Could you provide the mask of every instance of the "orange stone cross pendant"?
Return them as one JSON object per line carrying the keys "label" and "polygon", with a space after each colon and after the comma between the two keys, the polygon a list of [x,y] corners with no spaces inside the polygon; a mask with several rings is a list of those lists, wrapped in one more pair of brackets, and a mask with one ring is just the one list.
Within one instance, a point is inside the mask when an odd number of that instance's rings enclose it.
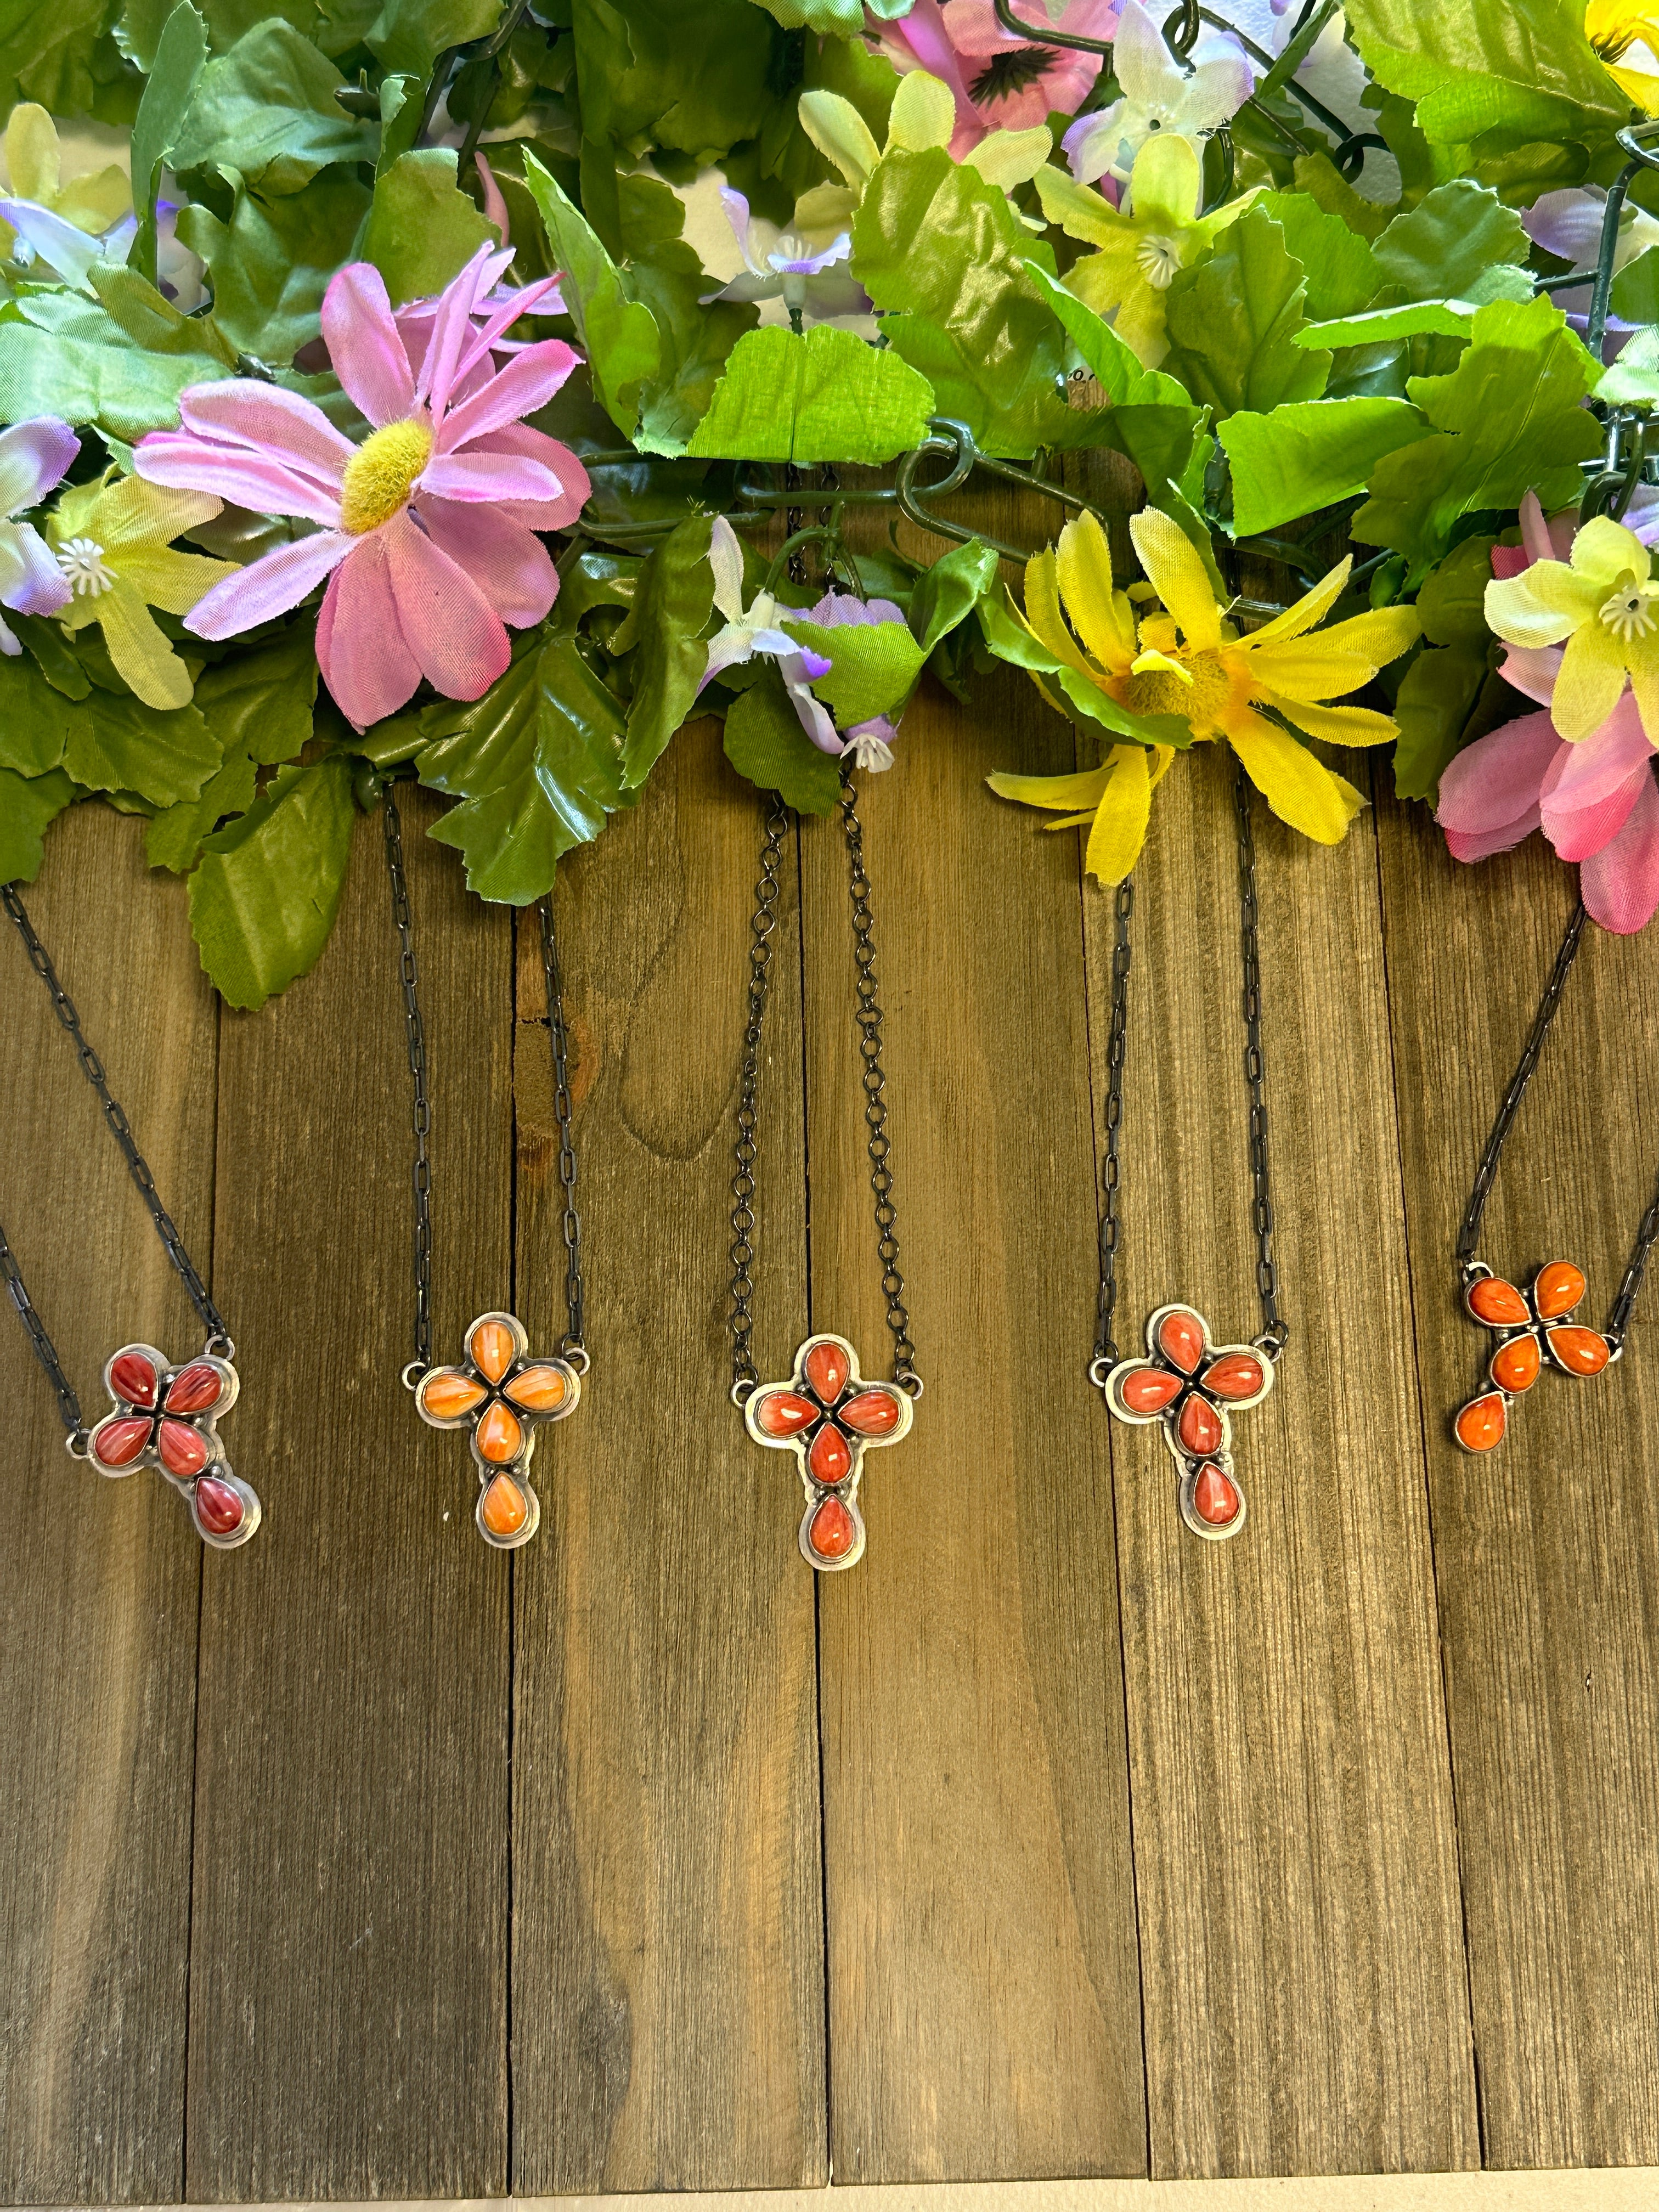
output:
{"label": "orange stone cross pendant", "polygon": [[1581,1377],[1601,1373],[1613,1358],[1613,1346],[1602,1334],[1570,1321],[1588,1290],[1584,1273],[1572,1263],[1556,1260],[1540,1267],[1525,1294],[1506,1280],[1483,1271],[1465,1289],[1464,1304],[1472,1318],[1495,1334],[1496,1343],[1488,1367],[1489,1389],[1463,1406],[1453,1420],[1454,1438],[1466,1450],[1480,1454],[1494,1449],[1505,1437],[1510,1402],[1533,1387],[1546,1358],[1561,1372]]}
{"label": "orange stone cross pendant", "polygon": [[1258,1345],[1213,1346],[1204,1318],[1185,1304],[1170,1304],[1154,1311],[1146,1326],[1147,1356],[1121,1360],[1106,1375],[1102,1385],[1109,1413],[1133,1425],[1161,1422],[1164,1442],[1178,1467],[1178,1504],[1182,1520],[1192,1532],[1212,1541],[1230,1539],[1243,1526],[1247,1509],[1231,1455],[1231,1414],[1259,1404],[1273,1384],[1274,1364]]}
{"label": "orange stone cross pendant", "polygon": [[480,1488],[475,1516],[480,1534],[495,1547],[511,1550],[530,1541],[539,1523],[539,1503],[526,1476],[539,1424],[564,1418],[574,1410],[580,1396],[580,1370],[567,1358],[531,1358],[526,1332],[514,1316],[495,1311],[477,1318],[466,1333],[463,1364],[430,1369],[415,1382],[416,1406],[422,1419],[437,1429],[469,1429],[471,1448],[479,1471]]}
{"label": "orange stone cross pendant", "polygon": [[789,1381],[756,1387],[745,1401],[744,1418],[749,1434],[760,1444],[794,1452],[807,1501],[799,1533],[799,1549],[810,1565],[822,1571],[854,1566],[865,1550],[865,1526],[856,1502],[863,1455],[867,1448],[894,1443],[908,1433],[913,1419],[912,1398],[895,1383],[862,1381],[854,1346],[838,1336],[822,1333],[810,1337],[799,1348]]}

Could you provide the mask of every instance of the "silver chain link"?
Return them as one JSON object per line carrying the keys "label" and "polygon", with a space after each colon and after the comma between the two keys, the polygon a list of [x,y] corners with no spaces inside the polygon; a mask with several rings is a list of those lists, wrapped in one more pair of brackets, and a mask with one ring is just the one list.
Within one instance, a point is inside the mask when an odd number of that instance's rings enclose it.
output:
{"label": "silver chain link", "polygon": [[788,818],[780,793],[767,794],[768,812],[750,926],[747,1024],[744,1030],[732,1188],[732,1197],[729,1330],[732,1340],[732,1398],[741,1404],[760,1379],[751,1355],[755,1214],[752,1205],[757,1188],[759,1060],[780,890],[780,860]]}
{"label": "silver chain link", "polygon": [[1112,1327],[1116,1300],[1115,1261],[1119,1236],[1120,1146],[1123,1076],[1127,1042],[1127,992],[1131,960],[1130,927],[1134,898],[1133,881],[1126,878],[1118,886],[1115,906],[1115,931],[1111,968],[1112,998],[1107,1048],[1106,1146],[1103,1179],[1103,1206],[1099,1225],[1099,1289],[1094,1359],[1091,1372],[1101,1379],[1120,1357]]}
{"label": "silver chain link", "polygon": [[584,1289],[581,1268],[581,1226],[575,1200],[578,1170],[574,1140],[574,1111],[568,1071],[568,1036],[563,1003],[562,983],[550,894],[538,902],[540,940],[553,1065],[554,1104],[559,1140],[558,1170],[563,1199],[562,1226],[566,1252],[567,1332],[560,1345],[561,1354],[578,1362],[586,1372],[586,1354],[584,1341]]}

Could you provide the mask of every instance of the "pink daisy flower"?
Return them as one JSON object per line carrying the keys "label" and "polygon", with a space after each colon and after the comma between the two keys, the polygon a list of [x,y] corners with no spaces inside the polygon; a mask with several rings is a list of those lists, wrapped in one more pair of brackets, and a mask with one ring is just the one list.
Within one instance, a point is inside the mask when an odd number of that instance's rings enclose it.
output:
{"label": "pink daisy flower", "polygon": [[185,626],[209,639],[229,638],[289,611],[328,577],[317,627],[317,659],[330,691],[354,726],[363,728],[402,708],[424,678],[448,697],[476,699],[509,665],[507,625],[525,629],[544,619],[558,592],[557,571],[536,532],[562,529],[575,519],[590,492],[586,472],[568,448],[521,421],[556,394],[580,356],[559,340],[528,344],[498,368],[494,351],[507,328],[556,289],[556,279],[526,286],[479,314],[511,255],[484,246],[438,298],[429,323],[402,332],[378,270],[362,263],[339,270],[325,294],[321,326],[336,374],[373,429],[360,446],[343,436],[309,400],[271,384],[240,379],[191,387],[180,398],[181,429],[149,434],[137,447],[137,472],[156,483],[210,492],[259,513],[301,517],[320,526],[216,586],[191,611]]}
{"label": "pink daisy flower", "polygon": [[[921,67],[946,83],[957,100],[957,125],[950,149],[958,161],[993,131],[1028,129],[1045,123],[1051,112],[1074,113],[1101,72],[1102,55],[1047,46],[1009,31],[997,20],[992,0],[917,0],[903,21],[869,24],[883,51],[901,73]],[[1115,38],[1118,17],[1117,0],[1024,0],[1016,9],[1038,29],[1050,27],[1108,41]]]}

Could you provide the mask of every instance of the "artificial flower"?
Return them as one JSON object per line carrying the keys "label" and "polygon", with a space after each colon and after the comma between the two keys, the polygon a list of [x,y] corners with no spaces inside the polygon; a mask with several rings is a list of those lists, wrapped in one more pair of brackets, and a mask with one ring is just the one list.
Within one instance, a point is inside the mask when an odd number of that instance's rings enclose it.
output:
{"label": "artificial flower", "polygon": [[[830,592],[801,618],[820,627],[897,625],[908,647],[911,635],[897,604],[880,598],[866,601],[854,594]],[[853,725],[827,744],[815,738],[823,750],[836,751],[863,770],[881,773],[893,766],[892,744],[898,732],[890,716],[884,713]],[[826,674],[832,661],[817,672]]]}
{"label": "artificial flower", "polygon": [[353,725],[362,729],[404,706],[423,677],[448,697],[476,699],[504,672],[511,657],[506,624],[526,629],[545,617],[558,592],[557,572],[536,532],[568,526],[589,495],[586,473],[569,449],[522,421],[556,393],[579,357],[559,340],[531,344],[498,370],[491,349],[511,323],[545,298],[551,282],[524,287],[480,323],[477,313],[511,257],[484,246],[442,293],[417,366],[392,313],[383,278],[369,264],[350,264],[331,280],[321,309],[322,332],[341,385],[374,429],[355,446],[309,400],[275,385],[237,379],[190,388],[180,399],[181,429],[149,434],[137,447],[136,467],[149,482],[211,490],[261,514],[301,515],[321,526],[240,570],[197,605],[186,626],[213,640],[232,636],[287,611],[328,578],[317,625],[317,658],[331,693]]}
{"label": "artificial flower", "polygon": [[[879,148],[859,110],[840,94],[820,89],[804,92],[799,100],[799,117],[805,132],[847,179],[845,188],[822,185],[805,194],[797,206],[797,222],[810,232],[820,222],[849,223],[877,164],[889,153],[951,148],[956,128],[956,105],[950,87],[924,70],[916,69],[902,78],[890,108],[885,147]],[[974,169],[987,182],[1006,189],[1030,179],[1050,158],[1054,138],[1045,124],[1025,131],[993,131],[955,158]]]}
{"label": "artificial flower", "polygon": [[[1096,517],[1086,514],[1065,526],[1057,547],[1041,553],[1026,568],[1024,626],[1048,655],[1133,716],[1180,716],[1197,742],[1225,739],[1279,817],[1319,842],[1337,843],[1363,803],[1359,793],[1315,757],[1296,732],[1337,745],[1389,743],[1399,734],[1393,719],[1370,709],[1329,703],[1359,688],[1415,641],[1420,625],[1412,607],[1369,611],[1313,634],[1347,585],[1352,557],[1261,629],[1241,635],[1216,598],[1205,564],[1176,522],[1152,508],[1131,518],[1131,538],[1160,608],[1136,618],[1130,597],[1115,586],[1108,539]],[[1157,748],[1118,744],[1103,768],[1086,777],[992,780],[1001,794],[1064,809],[1072,818],[1087,803],[1096,806],[1089,866],[1106,880],[1118,880],[1133,866],[1146,834],[1152,789],[1170,764]],[[1064,787],[1042,798],[1030,787],[1037,783]]]}
{"label": "artificial flower", "polygon": [[793,319],[820,321],[871,313],[872,304],[863,288],[841,268],[852,253],[850,234],[843,229],[824,245],[751,214],[746,197],[730,187],[721,187],[720,198],[745,264],[744,270],[724,286],[702,297],[702,305],[725,299],[751,301],[781,299]]}
{"label": "artificial flower", "polygon": [[[1574,185],[1545,193],[1521,214],[1522,224],[1534,242],[1591,279],[1597,266],[1607,196],[1603,187]],[[1613,258],[1614,275],[1650,246],[1659,243],[1659,221],[1627,200],[1620,214]],[[1554,304],[1568,312],[1570,325],[1583,333],[1592,295],[1589,281],[1583,288],[1557,289],[1550,295]],[[1633,327],[1609,314],[1607,328],[1616,340]],[[1618,350],[1617,343],[1606,349],[1610,356]]]}
{"label": "artificial flower", "polygon": [[[16,423],[0,433],[0,605],[26,615],[46,615],[56,612],[70,601],[70,587],[52,552],[31,523],[20,518],[58,484],[79,451],[79,439],[67,425],[53,417],[40,417]],[[11,629],[0,619],[0,653],[15,657],[22,647]]]}
{"label": "artificial flower", "polygon": [[1200,157],[1187,138],[1173,135],[1150,138],[1136,158],[1132,174],[1128,212],[1121,212],[1098,193],[1052,167],[1038,171],[1036,181],[1045,215],[1073,237],[1097,246],[1100,250],[1077,261],[1065,279],[1069,290],[1113,325],[1145,367],[1156,368],[1170,350],[1165,321],[1168,291],[1175,276],[1243,212],[1254,194],[1245,193],[1206,216],[1199,215],[1202,188]]}
{"label": "artificial flower", "polygon": [[[1020,130],[1042,125],[1052,112],[1072,113],[1078,108],[1099,75],[1104,57],[1089,52],[1051,47],[1024,40],[998,21],[992,0],[919,0],[903,21],[869,24],[882,51],[902,73],[924,69],[951,89],[957,118],[949,149],[958,161],[994,130]],[[1051,27],[1109,41],[1117,30],[1117,0],[1048,0],[1045,9]]]}
{"label": "artificial flower", "polygon": [[95,242],[131,212],[131,190],[125,173],[116,164],[64,183],[61,177],[61,150],[57,126],[45,108],[27,100],[13,106],[6,124],[4,149],[9,189],[0,203],[0,254],[8,258],[41,259],[76,287],[84,287],[86,268],[101,256]]}
{"label": "artificial flower", "polygon": [[190,613],[215,585],[240,574],[234,564],[174,550],[170,541],[220,514],[221,500],[205,492],[167,489],[110,471],[95,481],[65,490],[47,520],[48,540],[70,592],[59,618],[71,632],[97,623],[113,666],[142,702],[161,710],[188,704],[194,689],[189,671],[149,612],[151,606],[180,617]]}
{"label": "artificial flower", "polygon": [[1558,734],[1570,741],[1588,737],[1607,720],[1629,678],[1643,725],[1651,736],[1659,737],[1659,584],[1651,580],[1649,549],[1626,526],[1602,515],[1583,526],[1572,540],[1570,561],[1537,557],[1516,575],[1495,577],[1485,592],[1487,625],[1509,645],[1528,649],[1565,645],[1559,676],[1553,687],[1551,713]]}
{"label": "artificial flower", "polygon": [[839,753],[842,743],[826,709],[810,690],[811,678],[828,673],[832,662],[804,647],[779,627],[780,610],[772,592],[760,591],[746,610],[743,604],[743,549],[728,519],[720,514],[712,526],[709,560],[714,579],[714,605],[726,618],[725,625],[708,642],[706,666],[698,690],[725,670],[760,656],[775,659],[798,718],[809,738],[823,751]]}
{"label": "artificial flower", "polygon": [[1127,184],[1139,149],[1156,135],[1183,137],[1201,153],[1201,142],[1234,115],[1254,89],[1254,71],[1243,48],[1231,34],[1205,32],[1194,50],[1193,70],[1188,74],[1170,51],[1158,21],[1136,0],[1124,0],[1114,50],[1114,67],[1122,95],[1108,107],[1078,118],[1062,141],[1074,179],[1089,185],[1109,174]]}
{"label": "artificial flower", "polygon": [[1659,113],[1659,8],[1634,0],[1589,0],[1584,16],[1584,33],[1606,69],[1628,99],[1649,114]]}

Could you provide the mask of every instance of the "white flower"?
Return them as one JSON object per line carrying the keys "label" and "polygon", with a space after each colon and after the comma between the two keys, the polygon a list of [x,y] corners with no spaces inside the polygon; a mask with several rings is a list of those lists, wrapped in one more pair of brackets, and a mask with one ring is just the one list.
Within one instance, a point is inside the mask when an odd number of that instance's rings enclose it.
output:
{"label": "white flower", "polygon": [[883,772],[891,769],[895,762],[890,741],[896,735],[895,726],[888,716],[882,715],[849,728],[842,757],[850,757],[856,768],[866,772]]}
{"label": "white flower", "polygon": [[793,317],[820,320],[869,314],[872,305],[862,287],[838,267],[851,257],[850,234],[844,229],[823,246],[751,214],[745,197],[726,186],[720,194],[745,264],[745,270],[717,291],[703,296],[702,305],[720,299],[757,301],[780,297]]}
{"label": "white flower", "polygon": [[1114,50],[1114,67],[1122,95],[1105,110],[1085,115],[1071,126],[1062,141],[1074,179],[1091,184],[1108,175],[1127,185],[1136,155],[1150,138],[1164,135],[1185,138],[1201,153],[1201,141],[1232,117],[1254,89],[1254,71],[1243,48],[1231,33],[1205,33],[1198,41],[1190,75],[1171,52],[1154,17],[1136,0],[1124,0]]}
{"label": "white flower", "polygon": [[709,559],[714,581],[714,601],[726,623],[709,641],[702,686],[726,669],[745,663],[758,655],[775,659],[802,728],[821,750],[838,754],[842,740],[827,710],[809,690],[811,678],[828,673],[830,662],[805,650],[777,625],[778,606],[772,592],[761,591],[745,611],[743,603],[743,549],[729,520],[723,515],[716,517],[712,528]]}

